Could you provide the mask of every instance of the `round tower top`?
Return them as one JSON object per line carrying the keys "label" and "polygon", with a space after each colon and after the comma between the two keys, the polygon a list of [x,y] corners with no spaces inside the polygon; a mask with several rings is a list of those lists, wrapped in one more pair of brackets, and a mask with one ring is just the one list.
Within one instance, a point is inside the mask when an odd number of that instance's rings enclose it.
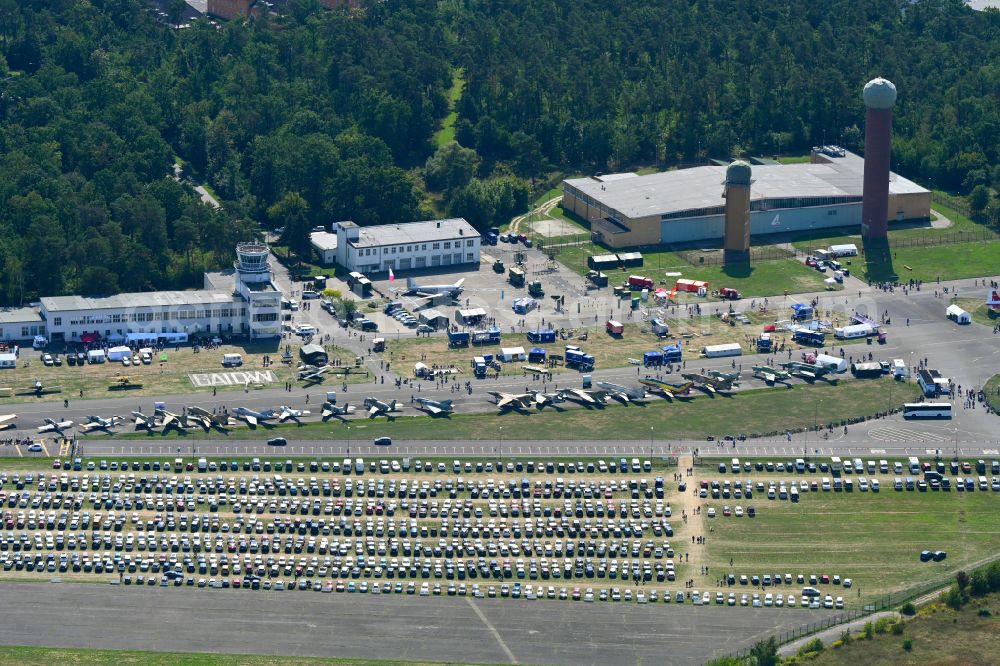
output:
{"label": "round tower top", "polygon": [[897,98],[897,90],[893,83],[883,78],[879,77],[868,82],[864,87],[863,94],[864,103],[867,108],[884,109],[892,108]]}
{"label": "round tower top", "polygon": [[749,163],[741,160],[735,160],[727,167],[726,174],[726,185],[736,185],[749,186],[751,182],[751,167]]}

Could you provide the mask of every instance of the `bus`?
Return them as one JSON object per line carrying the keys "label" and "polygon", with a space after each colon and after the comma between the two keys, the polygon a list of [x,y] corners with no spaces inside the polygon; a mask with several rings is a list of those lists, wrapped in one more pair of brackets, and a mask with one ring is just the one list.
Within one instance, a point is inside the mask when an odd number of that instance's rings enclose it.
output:
{"label": "bus", "polygon": [[939,418],[950,419],[952,416],[952,405],[949,403],[938,403],[924,402],[922,403],[908,403],[904,404],[903,414],[904,418]]}

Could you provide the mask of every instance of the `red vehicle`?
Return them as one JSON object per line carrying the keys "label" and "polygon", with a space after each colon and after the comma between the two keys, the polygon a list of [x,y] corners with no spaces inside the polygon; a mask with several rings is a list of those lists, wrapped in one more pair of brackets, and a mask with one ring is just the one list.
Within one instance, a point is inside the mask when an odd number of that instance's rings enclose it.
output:
{"label": "red vehicle", "polygon": [[654,287],[654,283],[651,278],[634,275],[630,275],[628,278],[628,286],[633,287],[651,289]]}
{"label": "red vehicle", "polygon": [[608,320],[606,323],[606,329],[609,334],[614,335],[622,335],[624,331],[623,324],[615,320]]}
{"label": "red vehicle", "polygon": [[728,300],[740,300],[742,297],[741,293],[735,289],[726,287],[722,287],[719,292],[721,297]]}

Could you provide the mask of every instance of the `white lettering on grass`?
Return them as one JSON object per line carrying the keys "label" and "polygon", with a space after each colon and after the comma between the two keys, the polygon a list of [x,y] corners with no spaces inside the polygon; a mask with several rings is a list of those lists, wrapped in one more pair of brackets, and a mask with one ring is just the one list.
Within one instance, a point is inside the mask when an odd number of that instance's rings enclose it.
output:
{"label": "white lettering on grass", "polygon": [[263,384],[276,382],[276,378],[271,370],[263,371],[245,371],[222,373],[203,373],[189,374],[190,380],[194,386],[198,388],[224,386],[243,386],[247,384]]}

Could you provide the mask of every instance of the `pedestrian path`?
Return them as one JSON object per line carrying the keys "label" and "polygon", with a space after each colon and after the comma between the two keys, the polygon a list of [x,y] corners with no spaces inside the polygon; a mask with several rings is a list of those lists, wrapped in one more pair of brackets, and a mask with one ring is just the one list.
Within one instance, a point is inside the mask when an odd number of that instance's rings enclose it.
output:
{"label": "pedestrian path", "polygon": [[871,439],[878,441],[888,442],[911,441],[929,441],[942,442],[952,440],[949,436],[944,434],[925,432],[890,426],[872,428],[868,433]]}

